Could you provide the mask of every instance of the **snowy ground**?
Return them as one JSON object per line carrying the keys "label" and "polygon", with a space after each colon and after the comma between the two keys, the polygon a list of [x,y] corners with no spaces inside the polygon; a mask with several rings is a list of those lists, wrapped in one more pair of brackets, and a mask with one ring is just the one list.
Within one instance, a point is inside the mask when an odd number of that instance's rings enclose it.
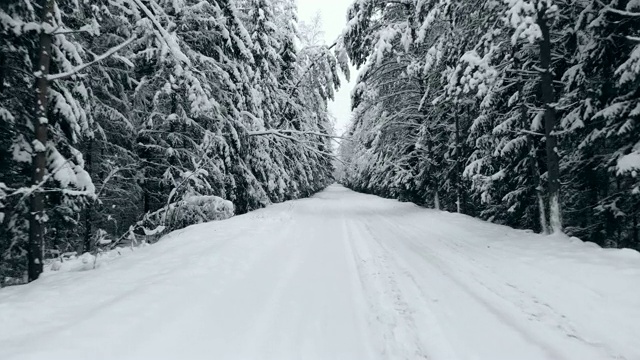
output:
{"label": "snowy ground", "polygon": [[490,360],[561,359],[640,359],[640,254],[630,250],[606,250],[566,238],[540,236],[463,217],[361,194],[336,185],[310,199],[288,202],[223,221],[194,226],[169,235],[159,243],[102,263],[97,270],[48,273],[34,284],[0,290],[0,359],[305,359],[486,359]]}

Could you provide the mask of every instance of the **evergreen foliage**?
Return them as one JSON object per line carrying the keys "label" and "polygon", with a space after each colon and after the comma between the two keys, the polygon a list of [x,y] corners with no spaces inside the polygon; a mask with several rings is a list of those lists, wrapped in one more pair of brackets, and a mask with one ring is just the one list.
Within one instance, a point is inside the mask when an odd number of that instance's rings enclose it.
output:
{"label": "evergreen foliage", "polygon": [[[300,45],[294,0],[267,1],[213,0],[118,0],[82,2],[67,0],[11,0],[0,3],[0,285],[21,282],[27,269],[31,281],[38,276],[46,259],[70,252],[88,252],[142,238],[157,238],[158,234],[199,222],[223,218],[284,200],[306,196],[321,190],[332,181],[331,149],[332,125],[326,106],[337,84],[337,60],[327,51],[317,65],[314,61],[317,51]],[[319,70],[331,74],[330,79],[310,80]]]}
{"label": "evergreen foliage", "polygon": [[343,34],[344,46],[352,62],[362,68],[352,97],[354,112],[348,135],[353,141],[343,142],[340,151],[344,165],[342,181],[354,189],[471,215],[506,225],[544,232],[564,232],[604,246],[640,248],[639,227],[640,191],[637,174],[640,167],[639,148],[640,5],[639,1],[543,0],[418,0],[400,1],[356,0],[349,9],[348,22]]}

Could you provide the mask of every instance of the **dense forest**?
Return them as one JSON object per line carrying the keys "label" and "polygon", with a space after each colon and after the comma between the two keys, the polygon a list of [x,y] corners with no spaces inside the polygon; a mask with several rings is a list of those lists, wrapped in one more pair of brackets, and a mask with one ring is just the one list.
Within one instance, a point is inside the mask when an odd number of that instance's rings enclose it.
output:
{"label": "dense forest", "polygon": [[0,4],[0,286],[34,280],[42,272],[44,260],[73,253],[96,252],[124,243],[150,241],[173,229],[253,210],[274,202],[309,196],[333,181],[331,150],[334,123],[326,108],[338,85],[340,67],[347,71],[346,56],[319,41],[318,28],[297,20],[295,0],[3,0]]}
{"label": "dense forest", "polygon": [[[170,231],[194,224],[228,217],[287,200],[310,196],[333,182],[335,174],[352,189],[482,218],[493,222],[543,233],[561,232],[607,247],[640,248],[640,0],[441,0],[355,0],[346,15],[346,29],[333,45],[322,42],[320,24],[299,21],[295,0],[5,0],[0,5],[0,286],[37,279],[48,259],[99,252],[121,245],[151,242]],[[328,105],[340,83],[340,71],[349,79],[349,64],[360,68],[352,95],[353,118],[347,133],[337,137]],[[341,138],[337,160],[331,142]]]}
{"label": "dense forest", "polygon": [[344,46],[352,62],[362,68],[352,95],[354,115],[347,136],[353,139],[341,145],[342,181],[353,189],[479,217],[493,222],[544,233],[561,232],[608,247],[628,247],[640,249],[640,91],[640,1],[636,0],[404,0],[398,1],[356,0],[349,10],[347,27],[343,34]]}

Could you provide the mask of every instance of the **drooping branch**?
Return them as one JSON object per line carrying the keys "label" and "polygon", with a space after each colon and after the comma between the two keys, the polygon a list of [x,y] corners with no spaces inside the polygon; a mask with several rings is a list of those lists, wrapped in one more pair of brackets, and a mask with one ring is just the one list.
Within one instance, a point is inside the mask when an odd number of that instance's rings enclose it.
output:
{"label": "drooping branch", "polygon": [[[291,136],[291,134],[313,136],[317,136],[321,137],[351,141],[351,139],[336,135],[327,134],[319,132],[313,131],[303,131],[288,129],[268,129],[264,130],[254,131],[247,130],[247,136],[259,136],[272,135],[277,136],[288,139],[294,141],[300,142],[301,140],[297,138]],[[249,117],[254,121],[261,122],[261,120],[254,115],[249,112],[245,111],[241,111],[240,114]]]}
{"label": "drooping branch", "polygon": [[[291,92],[288,94],[290,98],[291,97],[296,88],[300,85],[305,78],[307,74],[311,71],[322,57],[326,55],[325,53],[322,53],[316,57],[312,62],[310,66],[303,72],[297,82],[291,87]],[[337,45],[337,41],[334,42],[334,43],[329,46],[327,46],[327,51],[330,50]]]}
{"label": "drooping branch", "polygon": [[633,17],[640,17],[640,12],[633,12],[621,10],[610,7],[606,7],[604,10],[608,12],[617,14],[622,16]]}
{"label": "drooping branch", "polygon": [[342,140],[351,141],[351,139],[336,135],[325,134],[323,133],[311,131],[303,131],[284,129],[268,129],[270,130],[256,131],[249,131],[247,134],[251,136],[274,135],[284,137],[294,140],[299,140],[285,134],[290,134],[307,135],[323,137]]}
{"label": "drooping branch", "polygon": [[56,74],[52,74],[45,76],[48,81],[64,79],[68,78],[78,73],[86,68],[98,63],[110,57],[134,41],[137,38],[134,36],[125,41],[125,42],[110,49],[103,54],[97,57],[93,60],[89,62],[80,65],[66,72]]}
{"label": "drooping branch", "polygon": [[150,9],[140,0],[133,0],[136,4],[147,16],[152,22],[160,34],[163,41],[164,41],[175,58],[183,62],[188,65],[191,65],[191,62],[187,56],[181,51],[179,47],[174,40],[163,26],[159,22],[156,17]]}

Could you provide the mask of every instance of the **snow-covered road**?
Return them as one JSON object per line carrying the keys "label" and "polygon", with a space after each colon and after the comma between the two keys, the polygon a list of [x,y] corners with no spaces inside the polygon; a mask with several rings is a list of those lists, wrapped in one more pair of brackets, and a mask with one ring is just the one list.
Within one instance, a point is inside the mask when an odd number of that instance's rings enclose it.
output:
{"label": "snow-covered road", "polygon": [[563,237],[545,237],[491,224],[460,215],[419,208],[413,205],[361,194],[334,185],[312,198],[288,202],[223,221],[199,225],[177,231],[158,243],[104,263],[96,270],[49,273],[32,285],[0,289],[0,359],[305,359],[485,359],[489,360],[562,359],[640,359],[640,254],[630,250],[605,250]]}

